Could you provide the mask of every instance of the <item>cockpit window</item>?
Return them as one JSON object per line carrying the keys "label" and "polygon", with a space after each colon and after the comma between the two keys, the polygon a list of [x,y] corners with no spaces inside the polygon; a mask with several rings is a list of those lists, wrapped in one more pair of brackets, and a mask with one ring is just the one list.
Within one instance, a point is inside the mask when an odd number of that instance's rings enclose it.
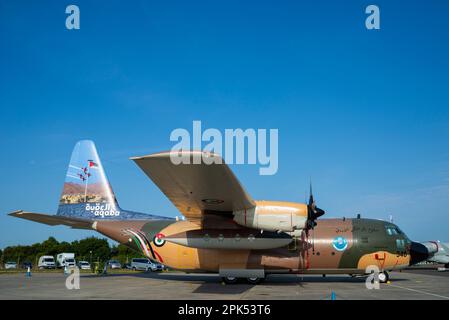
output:
{"label": "cockpit window", "polygon": [[387,234],[391,236],[401,234],[401,231],[396,227],[391,226],[387,226],[386,229]]}
{"label": "cockpit window", "polygon": [[398,252],[399,251],[404,251],[405,249],[405,240],[401,239],[396,239],[396,244]]}
{"label": "cockpit window", "polygon": [[400,235],[404,235],[404,234],[397,226],[393,225],[388,225],[386,226],[385,226],[387,234],[391,236]]}

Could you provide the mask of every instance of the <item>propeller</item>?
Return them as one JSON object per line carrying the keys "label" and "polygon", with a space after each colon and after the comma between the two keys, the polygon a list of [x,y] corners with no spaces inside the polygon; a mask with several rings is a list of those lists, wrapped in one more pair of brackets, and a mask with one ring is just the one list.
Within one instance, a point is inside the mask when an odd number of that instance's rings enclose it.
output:
{"label": "propeller", "polygon": [[315,220],[319,217],[325,214],[325,211],[317,207],[313,195],[312,188],[312,184],[310,181],[310,190],[309,201],[307,207],[307,213],[308,217],[307,222],[307,229],[313,229],[316,225],[317,224]]}

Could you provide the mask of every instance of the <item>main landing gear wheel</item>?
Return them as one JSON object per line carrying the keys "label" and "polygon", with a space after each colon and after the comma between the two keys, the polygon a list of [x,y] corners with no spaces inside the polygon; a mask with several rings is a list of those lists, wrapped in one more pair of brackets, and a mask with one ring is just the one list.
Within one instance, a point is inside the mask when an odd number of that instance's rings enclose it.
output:
{"label": "main landing gear wheel", "polygon": [[248,277],[250,278],[246,278],[246,281],[250,284],[254,284],[254,285],[258,284],[264,280],[264,278],[254,277]]}
{"label": "main landing gear wheel", "polygon": [[380,283],[384,283],[388,282],[389,278],[389,274],[385,271],[381,272],[379,272],[378,277],[378,279]]}
{"label": "main landing gear wheel", "polygon": [[238,282],[238,278],[236,277],[222,277],[223,282],[225,282],[227,284],[234,284]]}

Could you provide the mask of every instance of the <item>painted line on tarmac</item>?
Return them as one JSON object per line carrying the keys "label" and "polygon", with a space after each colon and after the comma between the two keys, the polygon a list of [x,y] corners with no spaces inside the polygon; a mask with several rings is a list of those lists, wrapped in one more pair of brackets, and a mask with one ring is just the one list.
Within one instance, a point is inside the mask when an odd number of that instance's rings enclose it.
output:
{"label": "painted line on tarmac", "polygon": [[419,293],[433,296],[449,300],[449,297],[436,294],[423,291],[415,289],[413,289],[396,285],[390,284],[387,285],[390,286],[400,288],[402,289],[411,291]]}

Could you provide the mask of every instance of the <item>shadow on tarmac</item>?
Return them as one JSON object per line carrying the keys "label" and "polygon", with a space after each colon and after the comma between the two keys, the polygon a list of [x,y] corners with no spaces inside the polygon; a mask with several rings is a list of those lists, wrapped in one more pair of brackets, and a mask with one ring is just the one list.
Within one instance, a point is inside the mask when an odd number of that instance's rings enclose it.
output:
{"label": "shadow on tarmac", "polygon": [[[216,274],[198,274],[176,273],[169,272],[165,273],[155,272],[137,272],[135,273],[111,273],[104,275],[85,274],[81,277],[93,278],[100,277],[128,277],[126,276],[153,279],[188,282],[203,284],[215,284],[224,287],[236,287],[245,286],[247,289],[255,286],[244,282],[232,285],[226,285],[222,284],[221,277]],[[299,274],[300,275],[267,275],[266,279],[260,284],[264,285],[287,286],[297,286],[306,283],[363,283],[366,281],[366,277],[352,277],[344,275],[337,275],[323,277],[322,275],[307,275],[307,276]],[[400,273],[390,273],[391,280],[395,282],[406,281],[408,280],[400,277]]]}

